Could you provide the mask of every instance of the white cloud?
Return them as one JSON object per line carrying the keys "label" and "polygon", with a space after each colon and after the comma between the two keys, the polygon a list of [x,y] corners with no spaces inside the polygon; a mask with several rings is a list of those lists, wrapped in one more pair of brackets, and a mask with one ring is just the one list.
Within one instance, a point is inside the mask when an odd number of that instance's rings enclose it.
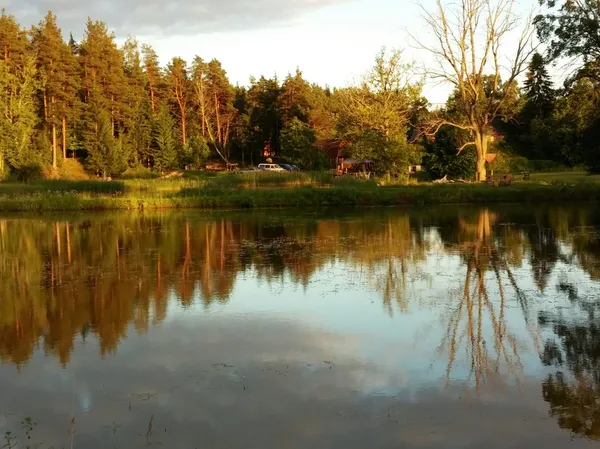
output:
{"label": "white cloud", "polygon": [[117,36],[134,35],[182,35],[250,29],[268,28],[288,23],[296,17],[335,4],[349,3],[354,0],[180,0],[176,1],[148,0],[98,0],[91,2],[83,2],[79,0],[4,0],[0,2],[22,22],[37,23],[50,9],[57,15],[64,32],[77,31],[82,29],[88,17],[106,22],[108,27],[114,30]]}

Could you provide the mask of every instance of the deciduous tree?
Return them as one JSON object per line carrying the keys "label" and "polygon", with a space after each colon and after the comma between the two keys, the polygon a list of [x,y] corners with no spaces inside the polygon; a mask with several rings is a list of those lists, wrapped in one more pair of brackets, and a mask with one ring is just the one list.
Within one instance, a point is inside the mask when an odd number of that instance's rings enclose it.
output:
{"label": "deciduous tree", "polygon": [[414,104],[420,100],[421,84],[413,79],[412,65],[404,62],[400,50],[395,50],[389,53],[383,48],[376,58],[374,66],[358,86],[348,88],[340,92],[340,101],[341,109],[339,114],[338,131],[341,137],[351,143],[350,149],[355,157],[372,159],[375,163],[376,172],[397,175],[406,174],[410,157],[407,136]]}
{"label": "deciduous tree", "polygon": [[[471,144],[475,148],[477,157],[476,164],[477,181],[486,180],[486,162],[493,121],[502,115],[502,110],[513,95],[517,78],[527,68],[527,62],[535,50],[532,44],[533,28],[527,20],[523,26],[514,11],[515,0],[461,0],[455,4],[437,0],[437,7],[433,12],[423,8],[425,23],[431,32],[433,39],[431,44],[421,39],[415,39],[421,48],[432,55],[435,63],[429,70],[429,75],[434,79],[451,84],[458,93],[459,120],[439,116],[427,123],[424,129],[427,134],[434,135],[444,124],[468,131],[473,139],[458,148],[458,153]],[[514,33],[517,37],[514,43],[511,38]]]}

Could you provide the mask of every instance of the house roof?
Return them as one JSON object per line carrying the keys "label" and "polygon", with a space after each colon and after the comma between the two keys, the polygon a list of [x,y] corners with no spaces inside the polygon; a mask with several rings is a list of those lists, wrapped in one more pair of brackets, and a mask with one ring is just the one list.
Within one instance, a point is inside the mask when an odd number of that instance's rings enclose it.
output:
{"label": "house roof", "polygon": [[343,140],[337,139],[324,139],[316,142],[315,145],[320,148],[324,151],[328,159],[335,159],[341,156],[342,151],[347,144],[347,142]]}

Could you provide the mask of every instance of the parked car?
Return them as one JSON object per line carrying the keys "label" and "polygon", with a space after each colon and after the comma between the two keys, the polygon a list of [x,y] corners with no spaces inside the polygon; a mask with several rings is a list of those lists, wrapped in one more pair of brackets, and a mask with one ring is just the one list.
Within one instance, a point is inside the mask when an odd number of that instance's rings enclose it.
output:
{"label": "parked car", "polygon": [[280,166],[281,165],[270,163],[272,164],[267,163],[263,163],[258,165],[259,170],[267,171],[282,172],[286,171],[285,169]]}
{"label": "parked car", "polygon": [[295,171],[292,165],[288,164],[278,164],[287,171]]}

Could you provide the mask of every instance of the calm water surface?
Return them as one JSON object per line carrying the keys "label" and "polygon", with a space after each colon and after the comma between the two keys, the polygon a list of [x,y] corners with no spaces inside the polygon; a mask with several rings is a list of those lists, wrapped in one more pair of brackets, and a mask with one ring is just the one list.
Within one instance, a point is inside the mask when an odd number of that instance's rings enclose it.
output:
{"label": "calm water surface", "polygon": [[[0,217],[0,430],[19,448],[131,448],[159,445],[169,448],[534,448],[593,447],[600,436],[600,208],[538,208],[510,206],[491,209],[453,208],[414,210],[393,209],[343,212],[273,212],[212,215],[197,213]],[[21,421],[30,416],[32,430]]]}

